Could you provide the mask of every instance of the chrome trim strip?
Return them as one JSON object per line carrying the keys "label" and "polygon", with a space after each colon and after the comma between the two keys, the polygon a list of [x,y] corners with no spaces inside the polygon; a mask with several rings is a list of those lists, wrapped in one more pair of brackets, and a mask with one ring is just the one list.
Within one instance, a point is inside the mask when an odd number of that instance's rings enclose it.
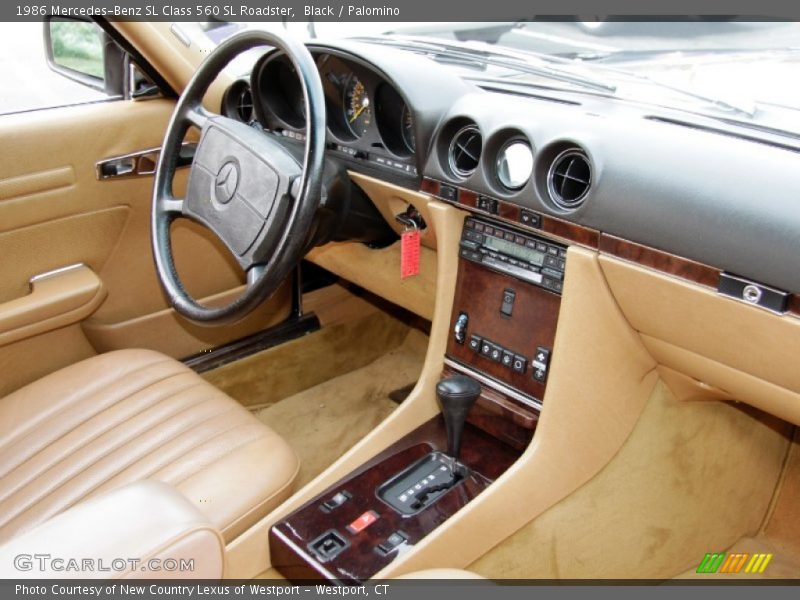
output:
{"label": "chrome trim strip", "polygon": [[541,402],[490,378],[452,359],[445,357],[444,364],[461,373],[472,377],[487,387],[510,397],[541,412],[542,406]]}
{"label": "chrome trim strip", "polygon": [[80,268],[87,266],[83,263],[77,263],[71,265],[59,268],[39,274],[34,276],[29,279],[29,284],[32,286],[35,282],[61,275],[65,273]]}

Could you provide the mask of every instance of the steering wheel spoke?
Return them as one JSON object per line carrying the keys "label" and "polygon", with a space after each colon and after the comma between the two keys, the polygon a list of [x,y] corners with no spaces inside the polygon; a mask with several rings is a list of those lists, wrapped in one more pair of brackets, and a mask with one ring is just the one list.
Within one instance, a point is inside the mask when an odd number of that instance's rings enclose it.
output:
{"label": "steering wheel spoke", "polygon": [[184,214],[184,199],[171,197],[167,197],[159,200],[160,205],[160,209],[162,213],[171,217],[176,218]]}
{"label": "steering wheel spoke", "polygon": [[257,283],[261,278],[266,270],[266,264],[260,263],[262,264],[254,264],[249,267],[246,272],[247,287],[251,287],[257,284]]}
{"label": "steering wheel spoke", "polygon": [[185,119],[188,124],[197,128],[201,131],[203,131],[212,117],[212,113],[206,110],[202,105],[199,104],[189,108],[186,112]]}

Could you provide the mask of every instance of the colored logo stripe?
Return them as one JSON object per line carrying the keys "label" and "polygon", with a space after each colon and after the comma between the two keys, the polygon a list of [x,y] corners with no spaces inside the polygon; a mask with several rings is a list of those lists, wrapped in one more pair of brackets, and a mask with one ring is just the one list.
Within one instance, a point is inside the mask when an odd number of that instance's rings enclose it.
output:
{"label": "colored logo stripe", "polygon": [[745,573],[763,573],[767,565],[771,560],[774,555],[770,553],[768,554],[754,554],[745,568]]}
{"label": "colored logo stripe", "polygon": [[695,573],[704,574],[714,574],[718,573],[731,574],[739,574],[744,568],[744,573],[754,574],[763,573],[773,556],[773,554],[762,553],[750,555],[749,553],[734,553],[727,555],[724,553],[706,553],[703,559],[697,569]]}
{"label": "colored logo stripe", "polygon": [[716,573],[725,557],[725,553],[706,553],[696,571],[698,573]]}

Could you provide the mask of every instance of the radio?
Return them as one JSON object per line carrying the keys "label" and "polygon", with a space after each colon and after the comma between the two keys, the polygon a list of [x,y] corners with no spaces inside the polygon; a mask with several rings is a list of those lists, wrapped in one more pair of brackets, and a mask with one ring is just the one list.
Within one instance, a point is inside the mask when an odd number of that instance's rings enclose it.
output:
{"label": "radio", "polygon": [[562,293],[566,256],[566,247],[504,225],[500,226],[495,223],[469,217],[465,221],[460,244],[460,256],[466,259],[483,265],[491,269],[544,288],[558,294]]}

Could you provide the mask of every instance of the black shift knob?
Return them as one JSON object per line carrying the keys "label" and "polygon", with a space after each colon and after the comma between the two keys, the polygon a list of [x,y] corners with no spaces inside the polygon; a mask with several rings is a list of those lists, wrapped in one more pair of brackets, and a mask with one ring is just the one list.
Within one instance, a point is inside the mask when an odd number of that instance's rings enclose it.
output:
{"label": "black shift knob", "polygon": [[453,458],[458,459],[465,422],[469,411],[481,393],[481,385],[472,378],[462,375],[456,375],[441,380],[436,386],[437,399],[440,405],[445,422],[447,432],[448,446],[447,454]]}

